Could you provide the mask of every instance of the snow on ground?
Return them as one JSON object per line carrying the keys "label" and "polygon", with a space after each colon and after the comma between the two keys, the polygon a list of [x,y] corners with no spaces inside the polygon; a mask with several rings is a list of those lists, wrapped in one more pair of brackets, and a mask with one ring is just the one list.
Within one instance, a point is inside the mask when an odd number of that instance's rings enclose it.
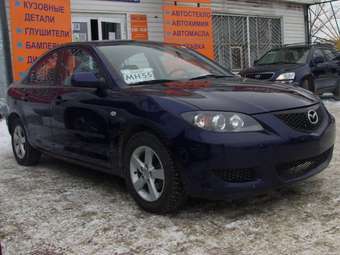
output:
{"label": "snow on ground", "polygon": [[[206,254],[212,255],[235,254],[339,254],[340,246],[340,175],[339,170],[340,160],[338,138],[333,160],[329,168],[321,174],[297,185],[253,199],[234,202],[212,202],[200,200],[191,200],[179,214],[168,216],[157,216],[146,213],[139,209],[128,195],[122,180],[100,173],[45,157],[37,167],[21,167],[16,164],[12,155],[9,138],[4,120],[0,124],[0,243],[5,246],[5,254],[15,255],[26,254],[52,255],[61,254],[151,254],[191,254],[195,255]],[[330,111],[340,119],[340,104],[328,100],[326,104]]]}

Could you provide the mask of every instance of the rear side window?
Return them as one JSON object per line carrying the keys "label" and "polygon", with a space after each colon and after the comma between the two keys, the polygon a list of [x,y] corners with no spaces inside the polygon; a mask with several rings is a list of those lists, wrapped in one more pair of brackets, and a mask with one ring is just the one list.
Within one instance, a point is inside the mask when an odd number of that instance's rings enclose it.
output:
{"label": "rear side window", "polygon": [[90,53],[85,50],[77,48],[69,48],[62,51],[61,56],[60,67],[61,81],[62,85],[67,86],[71,86],[71,80],[73,75],[80,72],[90,72],[94,74],[99,80],[105,81],[104,77],[101,72],[98,63],[94,57]]}
{"label": "rear side window", "polygon": [[28,79],[28,83],[31,85],[43,85],[45,86],[54,85],[59,76],[57,71],[58,55],[58,54],[59,53],[55,52],[45,57],[32,67]]}

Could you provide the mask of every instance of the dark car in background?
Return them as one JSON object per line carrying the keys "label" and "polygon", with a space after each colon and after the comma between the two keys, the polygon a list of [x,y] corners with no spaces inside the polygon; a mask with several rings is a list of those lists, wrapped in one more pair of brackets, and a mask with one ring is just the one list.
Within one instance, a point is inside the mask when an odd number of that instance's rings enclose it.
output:
{"label": "dark car in background", "polygon": [[7,119],[14,155],[18,163],[25,166],[37,164],[42,153],[88,167],[123,177],[132,196],[141,207],[150,212],[163,213],[174,211],[190,196],[214,199],[231,199],[249,196],[311,177],[327,167],[332,157],[335,134],[335,121],[320,100],[307,90],[287,85],[277,85],[238,77],[196,52],[183,47],[153,42],[116,41],[69,44],[52,50],[42,57],[32,66],[26,78],[11,85],[8,91],[9,114]]}
{"label": "dark car in background", "polygon": [[246,69],[240,72],[240,76],[248,78],[262,80],[276,81],[282,83],[300,86],[317,94],[321,94],[325,92],[333,92],[335,97],[340,99],[340,55],[333,46],[328,44],[300,45],[295,44],[293,45],[287,45],[283,47],[270,50],[254,63],[254,66]]}

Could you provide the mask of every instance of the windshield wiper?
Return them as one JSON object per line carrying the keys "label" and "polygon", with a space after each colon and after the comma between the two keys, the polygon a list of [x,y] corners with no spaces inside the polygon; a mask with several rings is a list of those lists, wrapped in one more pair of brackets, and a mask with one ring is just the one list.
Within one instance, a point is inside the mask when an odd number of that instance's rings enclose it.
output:
{"label": "windshield wiper", "polygon": [[221,75],[207,74],[209,75],[205,75],[192,78],[189,80],[197,80],[209,78],[214,78],[218,79],[223,78],[229,78],[234,76],[228,75]]}
{"label": "windshield wiper", "polygon": [[176,82],[176,80],[164,79],[160,79],[156,80],[153,80],[145,81],[129,84],[129,86],[147,85],[157,84],[159,83],[172,82]]}

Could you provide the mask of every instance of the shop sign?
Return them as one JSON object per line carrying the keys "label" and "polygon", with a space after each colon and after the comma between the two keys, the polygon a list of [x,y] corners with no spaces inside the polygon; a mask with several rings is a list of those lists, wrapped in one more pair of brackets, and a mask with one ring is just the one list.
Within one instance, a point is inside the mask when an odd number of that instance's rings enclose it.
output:
{"label": "shop sign", "polygon": [[133,14],[129,17],[131,17],[131,34],[132,40],[148,40],[148,32],[147,15],[137,14]]}
{"label": "shop sign", "polygon": [[175,3],[173,2],[180,3],[195,3],[199,4],[203,3],[206,4],[210,4],[211,2],[211,0],[164,0],[164,2]]}
{"label": "shop sign", "polygon": [[123,2],[127,2],[140,3],[140,0],[111,0],[114,1]]}
{"label": "shop sign", "polygon": [[55,0],[51,1],[41,0],[10,0],[10,12],[12,44],[12,59],[14,80],[19,80],[25,77],[27,71],[34,61],[45,52],[61,44],[72,41],[71,25],[70,0]]}
{"label": "shop sign", "polygon": [[[200,7],[198,6],[194,7],[171,5],[165,0],[163,8],[164,28],[164,42],[179,44],[195,50],[212,59],[214,58],[212,23],[212,12],[210,7]],[[184,2],[200,2],[198,1],[185,0]],[[202,0],[203,3],[208,3],[208,0]]]}

